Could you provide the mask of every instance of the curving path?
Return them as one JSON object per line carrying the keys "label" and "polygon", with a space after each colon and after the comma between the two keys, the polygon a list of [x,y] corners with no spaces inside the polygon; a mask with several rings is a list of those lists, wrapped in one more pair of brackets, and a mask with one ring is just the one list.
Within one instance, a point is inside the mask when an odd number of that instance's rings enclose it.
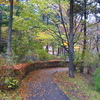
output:
{"label": "curving path", "polygon": [[[25,80],[23,81],[21,90],[19,91],[21,91],[21,95],[23,98],[23,100],[70,100],[60,89],[57,85],[57,84],[53,82],[52,77],[53,74],[60,71],[66,71],[69,69],[67,68],[49,68],[45,69],[42,69],[34,71],[30,73],[29,74]],[[22,92],[23,91],[25,92]]]}

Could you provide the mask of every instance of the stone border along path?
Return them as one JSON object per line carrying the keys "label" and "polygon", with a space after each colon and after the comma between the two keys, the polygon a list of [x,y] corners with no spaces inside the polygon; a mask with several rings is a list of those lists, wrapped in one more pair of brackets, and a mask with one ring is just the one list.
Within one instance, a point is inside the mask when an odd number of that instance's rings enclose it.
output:
{"label": "stone border along path", "polygon": [[[49,68],[37,70],[29,73],[29,74],[25,80],[24,80],[22,84],[24,85],[22,85],[24,88],[25,93],[26,91],[26,97],[25,94],[21,93],[22,94],[24,95],[21,95],[23,98],[22,100],[70,100],[60,89],[57,85],[57,84],[53,82],[52,75],[57,72],[62,71],[66,71],[69,69],[67,68],[63,68],[59,67],[61,68]],[[22,88],[22,91],[20,90],[22,93],[23,89]]]}

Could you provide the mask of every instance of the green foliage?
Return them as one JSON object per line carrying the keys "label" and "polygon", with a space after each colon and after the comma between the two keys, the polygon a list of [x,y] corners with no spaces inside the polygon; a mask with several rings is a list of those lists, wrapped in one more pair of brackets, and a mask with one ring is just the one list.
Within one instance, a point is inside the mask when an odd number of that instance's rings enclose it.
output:
{"label": "green foliage", "polygon": [[96,68],[96,71],[93,73],[94,77],[94,85],[95,89],[100,91],[100,67]]}
{"label": "green foliage", "polygon": [[37,55],[39,59],[43,61],[46,60],[50,60],[51,58],[51,57],[45,50],[41,49],[39,50],[37,50]]}
{"label": "green foliage", "polygon": [[77,13],[80,14],[82,13],[83,9],[81,5],[77,3],[76,4],[75,2],[74,7],[75,5],[74,12],[76,15]]}
{"label": "green foliage", "polygon": [[13,89],[17,87],[18,85],[18,80],[12,77],[8,77],[5,79],[5,83],[6,83],[8,88],[11,89]]}
{"label": "green foliage", "polygon": [[6,6],[2,4],[0,5],[0,9],[2,12],[2,26],[8,26],[9,18],[9,6]]}
{"label": "green foliage", "polygon": [[93,67],[97,65],[98,61],[98,55],[94,54],[92,54],[94,53],[88,50],[85,52],[84,62],[84,66],[88,67],[87,66]]}
{"label": "green foliage", "polygon": [[[53,38],[48,34],[47,33],[49,32],[45,32],[45,31],[47,27],[47,25],[44,25],[42,19],[42,14],[41,16],[42,12],[44,12],[44,14],[51,12],[48,7],[48,9],[46,9],[47,7],[48,1],[44,0],[43,1],[37,0],[30,0],[30,2],[25,3],[21,3],[20,6],[22,9],[19,9],[19,13],[20,12],[18,16],[14,16],[13,27],[13,29],[16,31],[13,33],[12,44],[12,48],[13,54],[15,57],[16,58],[21,58],[24,54],[24,56],[28,56],[33,55],[37,57],[41,60],[50,59],[49,55],[43,50],[43,46],[51,41],[53,41]],[[31,54],[29,54],[29,51],[31,51]],[[42,11],[43,9],[44,11]]]}
{"label": "green foliage", "polygon": [[[87,49],[85,52],[84,60],[84,63],[79,65],[79,68],[81,66],[94,68],[94,66],[97,66],[98,62],[98,55],[93,53],[92,51]],[[77,65],[79,62],[83,62],[82,59],[82,53],[83,52],[75,51],[74,56],[74,63]]]}
{"label": "green foliage", "polygon": [[68,60],[68,53],[63,54],[65,55],[59,54],[58,57],[59,59]]}
{"label": "green foliage", "polygon": [[78,51],[75,51],[74,54],[74,65],[77,67],[81,67],[82,65],[82,53]]}

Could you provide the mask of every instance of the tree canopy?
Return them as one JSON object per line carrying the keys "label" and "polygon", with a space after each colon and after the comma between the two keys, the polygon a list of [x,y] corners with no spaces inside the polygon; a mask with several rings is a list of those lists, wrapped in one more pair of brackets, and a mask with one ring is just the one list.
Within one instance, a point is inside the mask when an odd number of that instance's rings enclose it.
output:
{"label": "tree canopy", "polygon": [[[46,49],[48,49],[50,45],[51,47],[52,45],[52,52],[60,56],[61,52],[64,52],[61,54],[65,54],[62,56],[66,56],[66,59],[72,57],[71,60],[69,59],[70,64],[80,61],[84,61],[84,65],[86,63],[85,59],[87,54],[86,53],[91,47],[90,54],[94,54],[94,52],[98,55],[99,51],[100,53],[99,46],[99,35],[98,31],[100,26],[97,20],[97,17],[99,13],[99,2],[94,0],[91,1],[87,0],[77,0],[73,1],[69,0],[32,0],[21,2],[18,0],[14,0],[12,5],[13,9],[12,14],[12,22],[10,20],[11,16],[10,15],[11,8],[10,1],[8,0],[0,0],[0,4],[1,4],[0,8],[2,13],[0,13],[2,15],[0,19],[3,19],[1,20],[0,29],[2,34],[0,34],[0,39],[4,38],[6,42],[8,28],[8,21],[12,23],[12,26],[9,26],[9,28],[12,28],[10,32],[9,33],[13,32],[12,33],[10,37],[12,37],[11,42],[11,47],[12,45],[11,51],[11,55],[14,55],[14,57],[19,59],[20,58],[24,55],[29,55],[27,54],[31,51],[35,55],[37,54],[35,53],[41,54],[45,51],[47,53],[48,50],[43,50],[46,45]],[[92,30],[96,30],[92,32],[91,32],[91,28],[93,28]],[[73,66],[75,70],[74,64],[71,66]]]}

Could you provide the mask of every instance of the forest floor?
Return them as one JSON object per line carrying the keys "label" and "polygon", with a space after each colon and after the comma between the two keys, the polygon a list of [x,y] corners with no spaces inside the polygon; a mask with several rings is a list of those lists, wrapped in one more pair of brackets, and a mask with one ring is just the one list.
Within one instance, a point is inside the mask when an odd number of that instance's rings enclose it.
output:
{"label": "forest floor", "polygon": [[69,100],[100,100],[100,93],[95,90],[93,86],[93,80],[91,75],[83,74],[75,72],[77,73],[73,73],[75,74],[75,78],[69,78],[68,76],[68,72],[64,72],[66,71],[62,72],[59,72],[54,74],[53,77],[54,82],[58,85],[63,92],[71,99]]}
{"label": "forest floor", "polygon": [[100,100],[100,93],[94,90],[93,87],[92,81],[92,77],[88,75],[82,74],[76,72],[75,74],[75,78],[69,78],[68,75],[68,68],[64,68],[58,67],[60,68],[47,68],[34,71],[29,73],[27,77],[23,80],[22,80],[21,84],[18,89],[12,92],[12,91],[8,93],[4,94],[5,93],[0,93],[0,97],[2,94],[2,98],[0,98],[0,100],[69,100],[68,98],[70,98],[70,100],[96,100]]}

